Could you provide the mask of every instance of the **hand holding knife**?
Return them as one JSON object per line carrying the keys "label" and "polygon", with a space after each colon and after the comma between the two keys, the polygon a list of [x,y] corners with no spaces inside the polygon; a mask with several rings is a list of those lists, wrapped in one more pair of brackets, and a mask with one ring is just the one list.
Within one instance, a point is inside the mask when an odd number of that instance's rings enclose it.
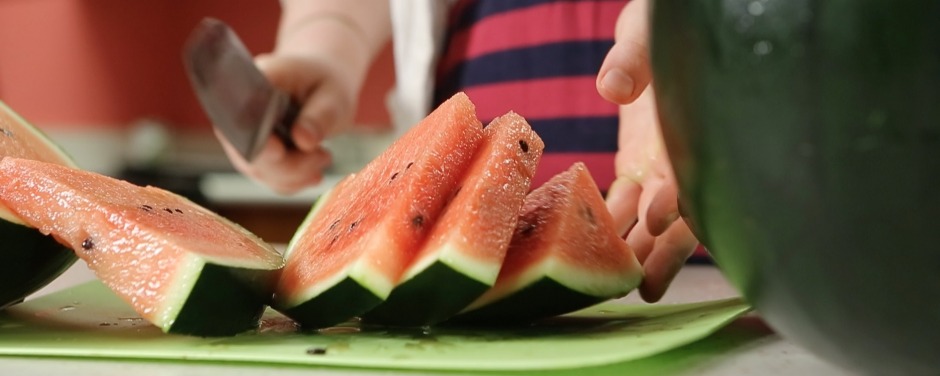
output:
{"label": "hand holding knife", "polygon": [[252,57],[242,42],[230,27],[218,19],[204,18],[190,35],[184,49],[184,63],[191,83],[204,110],[213,124],[246,161],[251,161],[258,154],[272,133],[290,150],[297,149],[291,137],[291,128],[299,113],[299,105],[286,93],[273,86],[255,65]]}

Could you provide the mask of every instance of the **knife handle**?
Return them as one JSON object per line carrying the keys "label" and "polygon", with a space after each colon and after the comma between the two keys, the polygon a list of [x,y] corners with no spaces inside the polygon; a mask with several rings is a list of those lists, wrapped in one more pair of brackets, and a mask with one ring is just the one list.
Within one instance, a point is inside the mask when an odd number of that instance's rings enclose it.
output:
{"label": "knife handle", "polygon": [[292,138],[291,131],[294,123],[295,123],[300,111],[300,105],[295,100],[291,99],[289,101],[282,117],[274,126],[273,132],[283,144],[288,152],[297,150],[297,147]]}

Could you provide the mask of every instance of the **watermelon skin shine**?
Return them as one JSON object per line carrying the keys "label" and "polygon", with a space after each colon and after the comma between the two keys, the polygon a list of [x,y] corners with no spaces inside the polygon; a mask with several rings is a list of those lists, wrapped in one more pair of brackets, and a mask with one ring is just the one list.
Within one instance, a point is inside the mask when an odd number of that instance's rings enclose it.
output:
{"label": "watermelon skin shine", "polygon": [[776,330],[823,357],[860,372],[876,374],[935,374],[940,368],[940,254],[940,231],[935,222],[940,202],[940,2],[852,0],[700,1],[656,0],[652,12],[652,53],[655,90],[666,144],[679,181],[683,210],[723,271]]}

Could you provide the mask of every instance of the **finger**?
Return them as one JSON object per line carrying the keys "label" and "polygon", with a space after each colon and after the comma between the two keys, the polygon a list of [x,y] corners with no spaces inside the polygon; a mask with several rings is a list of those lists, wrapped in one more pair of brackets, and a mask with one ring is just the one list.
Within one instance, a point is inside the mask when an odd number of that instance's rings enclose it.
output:
{"label": "finger", "polygon": [[612,102],[620,104],[627,104],[632,102],[640,95],[651,80],[651,71],[649,59],[649,54],[647,0],[633,0],[626,5],[618,18],[615,33],[615,42],[608,53],[598,73],[596,84],[597,89],[601,96]]}
{"label": "finger", "polygon": [[644,273],[644,279],[639,288],[641,298],[650,303],[659,301],[663,296],[671,283],[694,251],[698,243],[683,221],[676,221],[661,236],[657,237],[651,252],[643,263]]}
{"label": "finger", "polygon": [[606,199],[606,205],[614,220],[614,225],[617,230],[619,235],[623,236],[635,225],[638,218],[637,214],[638,200],[642,190],[641,186],[626,177],[618,177],[610,186]]}
{"label": "finger", "polygon": [[282,144],[273,138],[268,140],[260,153],[251,162],[247,161],[227,142],[223,140],[222,144],[223,148],[237,170],[243,174],[281,194],[292,194],[303,188],[317,184],[322,180],[323,171],[331,162],[331,155],[324,149],[320,148],[310,152],[296,153],[287,153]]}
{"label": "finger", "polygon": [[643,265],[655,247],[656,237],[650,235],[648,230],[647,230],[644,217],[640,217],[638,222],[636,224],[628,233],[625,240],[628,245],[634,252],[638,260]]}
{"label": "finger", "polygon": [[648,205],[646,214],[647,218],[646,222],[651,235],[658,236],[664,232],[679,218],[678,203],[678,191],[676,185],[668,182],[664,181],[658,188]]}
{"label": "finger", "polygon": [[349,103],[345,96],[340,94],[340,89],[334,83],[325,82],[314,89],[315,93],[309,96],[302,109],[297,122],[297,126],[306,130],[311,137],[309,141],[318,146],[324,140],[350,125],[354,111],[355,103]]}
{"label": "finger", "polygon": [[[217,128],[213,127],[213,131],[220,143],[225,153],[236,169],[241,172],[247,175],[251,175],[252,164],[243,157],[241,153],[230,143],[222,132]],[[281,144],[277,143],[266,142],[256,157],[257,158],[278,159],[285,153],[285,149]]]}
{"label": "finger", "polygon": [[313,151],[302,153],[296,152],[283,154],[280,159],[265,159],[260,156],[252,164],[251,176],[260,181],[276,192],[282,194],[292,194],[304,188],[318,184],[322,179],[324,169],[329,165],[331,157],[325,149],[319,148]]}
{"label": "finger", "polygon": [[324,81],[322,69],[301,58],[282,57],[264,54],[256,57],[255,62],[259,69],[273,85],[286,92],[296,101],[301,104],[301,111],[291,128],[291,137],[298,149],[305,152],[309,152],[315,150],[324,138],[319,129],[319,120],[315,110],[308,108],[310,102],[315,102],[318,93],[318,89]]}

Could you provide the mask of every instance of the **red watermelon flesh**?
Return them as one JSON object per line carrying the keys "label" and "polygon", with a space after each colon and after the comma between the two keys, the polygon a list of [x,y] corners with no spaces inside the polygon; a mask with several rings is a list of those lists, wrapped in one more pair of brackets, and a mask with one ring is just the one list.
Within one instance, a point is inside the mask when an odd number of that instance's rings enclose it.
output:
{"label": "red watermelon flesh", "polygon": [[[0,158],[9,156],[13,157],[30,159],[62,164],[74,167],[75,165],[71,158],[37,129],[32,126],[2,102],[0,102],[0,136]],[[18,224],[20,219],[13,217],[6,208],[0,202],[0,219],[5,219]]]}
{"label": "red watermelon flesh", "polygon": [[493,120],[484,130],[484,141],[462,179],[457,192],[433,227],[420,251],[386,301],[364,317],[370,321],[402,325],[427,325],[448,318],[470,303],[496,281],[497,276],[518,219],[518,213],[529,190],[531,180],[543,151],[544,143],[521,115],[511,112]]}
{"label": "red watermelon flesh", "polygon": [[492,284],[497,276],[518,218],[518,212],[529,190],[530,183],[544,148],[544,143],[521,116],[512,112],[493,120],[485,129],[485,143],[474,162],[462,181],[460,190],[451,202],[432,232],[412,268],[417,270],[422,262],[427,262],[445,248],[454,247],[460,250],[458,255],[466,258],[468,262],[481,266],[479,278],[483,283]]}
{"label": "red watermelon flesh", "polygon": [[462,92],[446,101],[389,147],[386,151],[357,173],[337,185],[298,230],[289,247],[287,263],[281,275],[275,294],[275,308],[304,325],[314,327],[334,324],[361,314],[386,298],[454,191],[482,139],[482,125],[476,117],[474,106]]}
{"label": "red watermelon flesh", "polygon": [[[95,173],[43,162],[7,157],[0,162],[0,200],[26,222],[71,247],[107,286],[127,302],[145,319],[166,330],[170,329],[186,298],[187,287],[195,283],[204,264],[224,265],[235,268],[277,271],[283,263],[281,256],[269,245],[239,226],[173,193],[154,187],[143,187]],[[270,282],[260,281],[257,290],[266,290],[265,283],[273,287],[273,277]],[[217,286],[220,291],[230,286]],[[221,316],[227,312],[215,312]]]}
{"label": "red watermelon flesh", "polygon": [[460,314],[456,321],[518,321],[531,320],[570,312],[609,299],[625,295],[642,281],[642,268],[633,252],[618,234],[599,190],[586,167],[580,163],[576,163],[529,194],[524,205],[504,262],[495,285]]}

